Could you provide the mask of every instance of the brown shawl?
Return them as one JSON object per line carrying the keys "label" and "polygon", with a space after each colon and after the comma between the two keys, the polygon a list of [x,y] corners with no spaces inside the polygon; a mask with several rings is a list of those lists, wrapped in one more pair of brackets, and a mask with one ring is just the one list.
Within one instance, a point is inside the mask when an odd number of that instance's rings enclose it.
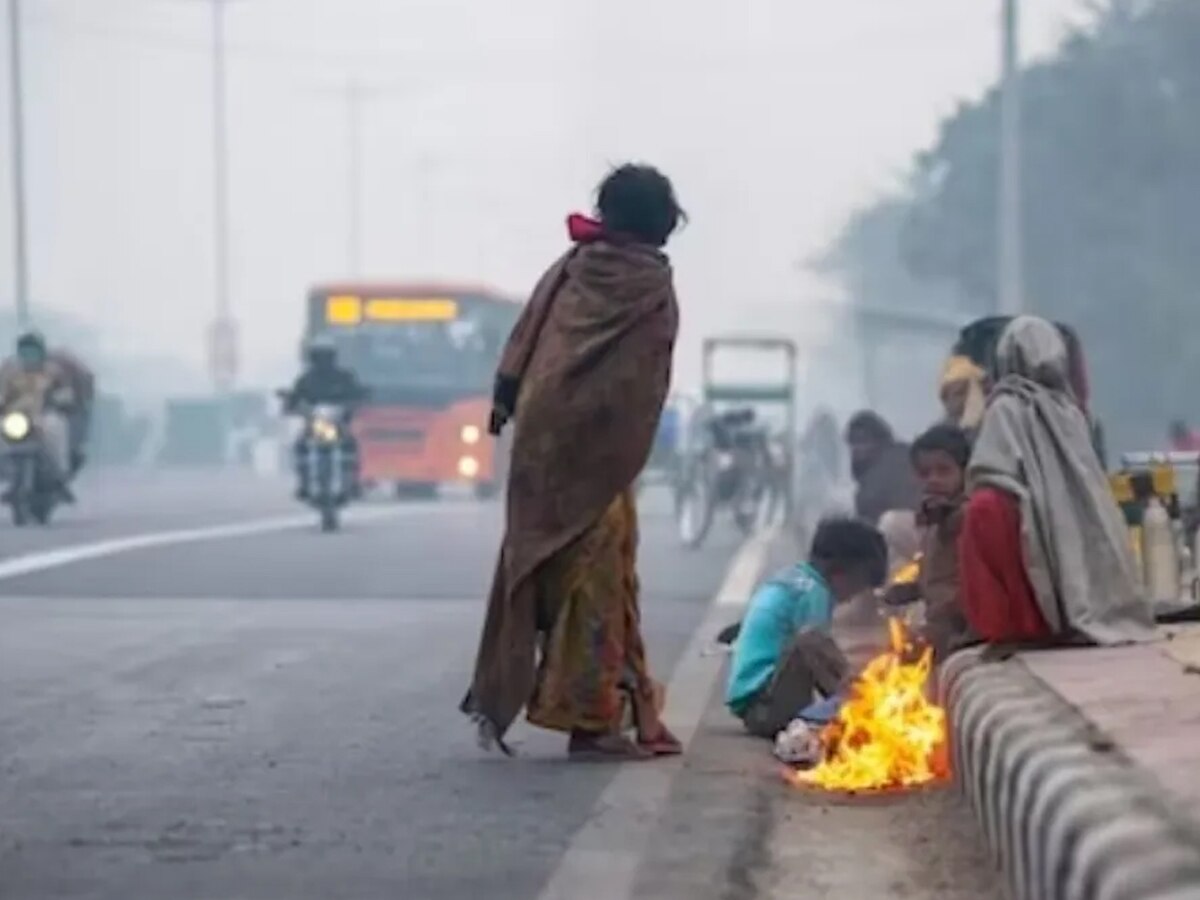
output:
{"label": "brown shawl", "polygon": [[678,314],[670,266],[665,256],[652,248],[601,241],[576,247],[554,264],[542,278],[511,335],[500,362],[499,379],[519,382],[507,503],[507,527],[493,583],[473,680],[461,709],[481,722],[481,739],[499,741],[532,694],[537,634],[551,627],[556,610],[540,610],[531,575],[543,563],[597,522],[614,499],[632,484],[648,458],[668,388]]}

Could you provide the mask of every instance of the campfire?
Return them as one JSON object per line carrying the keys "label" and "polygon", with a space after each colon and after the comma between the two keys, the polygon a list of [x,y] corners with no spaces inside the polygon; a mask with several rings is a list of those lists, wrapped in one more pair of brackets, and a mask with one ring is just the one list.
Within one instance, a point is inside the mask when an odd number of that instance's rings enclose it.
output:
{"label": "campfire", "polygon": [[943,779],[950,773],[946,748],[947,727],[944,710],[927,699],[926,690],[932,667],[932,648],[916,649],[900,619],[889,619],[890,649],[871,660],[853,683],[849,696],[834,720],[821,732],[822,762],[813,769],[796,772],[793,777],[797,785],[818,787],[832,791],[861,792],[913,787]]}

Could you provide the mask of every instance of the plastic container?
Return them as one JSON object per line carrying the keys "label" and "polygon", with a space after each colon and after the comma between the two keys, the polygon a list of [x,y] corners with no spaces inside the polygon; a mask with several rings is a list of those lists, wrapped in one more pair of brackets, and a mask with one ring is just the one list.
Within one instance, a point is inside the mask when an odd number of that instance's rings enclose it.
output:
{"label": "plastic container", "polygon": [[1180,570],[1174,530],[1169,513],[1158,497],[1152,496],[1148,501],[1142,525],[1142,554],[1145,571],[1145,584],[1148,596],[1153,602],[1173,602],[1178,600],[1180,593]]}

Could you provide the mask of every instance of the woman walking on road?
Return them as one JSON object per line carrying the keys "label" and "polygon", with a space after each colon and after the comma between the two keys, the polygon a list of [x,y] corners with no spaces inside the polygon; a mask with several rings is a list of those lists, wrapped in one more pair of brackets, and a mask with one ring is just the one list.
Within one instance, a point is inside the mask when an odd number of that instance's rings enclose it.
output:
{"label": "woman walking on road", "polygon": [[[679,743],[660,721],[661,691],[650,676],[641,635],[636,560],[637,526],[633,484],[649,456],[668,388],[678,316],[670,264],[661,250],[683,217],[670,181],[652,167],[625,165],[613,171],[599,187],[596,220],[574,215],[567,221],[574,246],[545,273],[507,342],[498,370],[490,431],[495,434],[511,419],[516,424],[508,488],[506,531],[492,587],[473,682],[460,707],[478,723],[481,743],[509,751],[502,738],[523,707],[531,724],[567,733],[572,758],[639,759],[681,752]],[[636,741],[623,736],[627,709],[636,727]]]}

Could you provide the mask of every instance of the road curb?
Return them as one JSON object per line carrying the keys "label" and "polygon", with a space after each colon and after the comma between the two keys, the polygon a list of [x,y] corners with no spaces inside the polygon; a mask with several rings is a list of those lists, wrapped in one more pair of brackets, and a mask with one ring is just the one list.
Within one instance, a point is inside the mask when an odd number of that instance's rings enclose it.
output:
{"label": "road curb", "polygon": [[978,650],[967,650],[949,659],[940,672],[940,692],[951,722],[955,775],[982,829],[990,851],[1003,872],[1013,896],[1027,900],[1175,900],[1200,897],[1200,828],[1179,810],[1153,778],[1133,764],[1108,737],[1030,671],[1017,657],[1001,662],[983,661]]}

